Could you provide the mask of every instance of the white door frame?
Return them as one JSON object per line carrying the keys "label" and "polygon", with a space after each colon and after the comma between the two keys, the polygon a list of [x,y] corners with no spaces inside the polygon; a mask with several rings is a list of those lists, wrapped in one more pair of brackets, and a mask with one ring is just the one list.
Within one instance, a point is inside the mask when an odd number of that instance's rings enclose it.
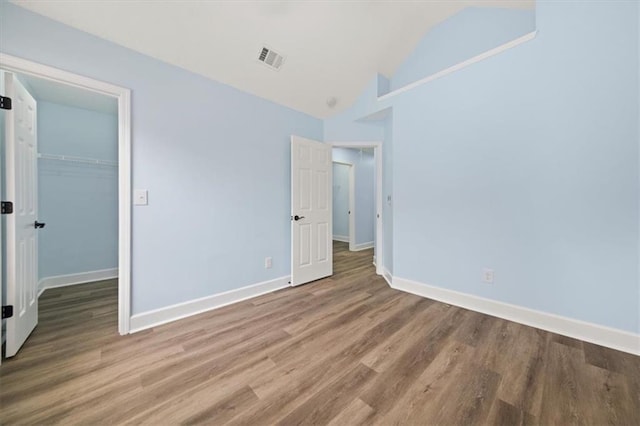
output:
{"label": "white door frame", "polygon": [[131,97],[130,90],[125,88],[20,58],[0,53],[0,66],[3,70],[20,74],[24,74],[94,92],[116,98],[118,105],[118,165],[119,182],[118,186],[119,212],[119,228],[118,243],[119,249],[118,262],[118,273],[119,293],[118,302],[118,330],[121,335],[128,334],[130,329],[131,305],[130,301],[131,295]]}
{"label": "white door frame", "polygon": [[332,147],[351,148],[361,149],[366,148],[373,148],[376,168],[376,217],[375,258],[376,274],[383,275],[383,261],[384,257],[383,248],[383,219],[382,181],[382,142],[378,141],[374,141],[350,142],[347,141],[343,142],[328,142]]}
{"label": "white door frame", "polygon": [[[356,227],[355,218],[355,165],[349,162],[337,161],[334,160],[333,163],[347,166],[349,167],[348,204],[349,211],[350,211],[348,220],[349,232],[348,238],[349,240],[349,251],[355,251],[356,242],[355,237],[356,233],[355,231]],[[335,180],[335,174],[334,177]]]}

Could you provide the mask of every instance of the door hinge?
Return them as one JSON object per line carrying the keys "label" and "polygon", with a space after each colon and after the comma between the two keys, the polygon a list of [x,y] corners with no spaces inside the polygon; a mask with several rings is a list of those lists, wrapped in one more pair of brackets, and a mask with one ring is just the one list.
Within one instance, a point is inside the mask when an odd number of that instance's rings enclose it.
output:
{"label": "door hinge", "polygon": [[2,96],[0,96],[0,109],[11,110],[12,108],[12,102],[11,98]]}
{"label": "door hinge", "polygon": [[3,201],[1,202],[0,203],[0,213],[4,215],[5,214],[12,214],[13,212],[13,202],[7,201]]}
{"label": "door hinge", "polygon": [[2,306],[2,310],[1,319],[10,318],[13,316],[13,305],[5,305],[7,306]]}

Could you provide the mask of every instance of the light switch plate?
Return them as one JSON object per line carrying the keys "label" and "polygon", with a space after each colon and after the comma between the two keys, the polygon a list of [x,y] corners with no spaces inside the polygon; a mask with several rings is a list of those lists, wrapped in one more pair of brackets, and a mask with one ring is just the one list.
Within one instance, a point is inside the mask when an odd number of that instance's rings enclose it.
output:
{"label": "light switch plate", "polygon": [[141,189],[137,189],[135,190],[134,191],[134,205],[148,205],[148,191],[146,190]]}

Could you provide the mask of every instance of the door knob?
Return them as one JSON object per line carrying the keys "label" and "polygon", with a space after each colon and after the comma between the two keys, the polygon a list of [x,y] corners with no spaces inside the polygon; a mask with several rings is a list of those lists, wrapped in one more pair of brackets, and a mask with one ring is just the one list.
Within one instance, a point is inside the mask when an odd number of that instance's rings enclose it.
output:
{"label": "door knob", "polygon": [[45,227],[46,223],[41,223],[36,220],[34,223],[34,227],[37,229],[40,229]]}
{"label": "door knob", "polygon": [[301,216],[295,215],[294,218],[295,221],[299,221],[300,219],[304,219],[304,216]]}

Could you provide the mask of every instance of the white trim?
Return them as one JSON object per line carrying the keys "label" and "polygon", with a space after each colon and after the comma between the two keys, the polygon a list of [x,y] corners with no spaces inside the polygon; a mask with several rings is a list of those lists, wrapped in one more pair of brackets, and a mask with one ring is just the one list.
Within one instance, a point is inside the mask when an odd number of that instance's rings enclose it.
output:
{"label": "white trim", "polygon": [[640,335],[625,331],[549,313],[488,299],[473,295],[433,286],[401,278],[393,277],[391,287],[395,289],[486,314],[589,342],[637,355],[640,355]]}
{"label": "white trim", "polygon": [[419,86],[447,75],[493,56],[531,40],[536,37],[538,31],[533,31],[513,40],[496,47],[450,67],[392,91],[378,97],[378,101],[382,101],[402,93],[413,89]]}
{"label": "white trim", "polygon": [[92,282],[118,278],[118,268],[107,269],[71,274],[46,277],[41,279],[38,284],[39,294],[38,292],[38,297],[47,289],[61,287]]}
{"label": "white trim", "polygon": [[212,310],[281,289],[290,287],[290,276],[286,276],[267,281],[197,299],[133,315],[131,318],[131,328],[130,332],[133,333]]}
{"label": "white trim", "polygon": [[[640,277],[640,249],[637,253],[638,258],[637,267],[638,277]],[[640,309],[638,309],[636,318],[638,330],[640,330]],[[637,203],[638,211],[638,223],[640,223],[640,196]],[[637,22],[640,22],[640,6],[637,9]],[[637,95],[640,100],[640,84],[637,84]],[[640,305],[640,290],[637,293],[637,301],[639,307]],[[638,241],[640,241],[640,227],[637,227],[637,233]],[[638,108],[637,111],[638,112],[637,123],[640,123],[640,108]],[[638,154],[636,160],[639,162],[636,164],[640,164],[640,150],[638,150]],[[637,41],[640,45],[640,31],[637,31],[638,37]],[[636,176],[638,177],[637,182],[640,186],[640,173]],[[640,134],[640,127],[638,127],[638,131]]]}
{"label": "white trim", "polygon": [[355,148],[357,149],[372,148],[374,149],[382,146],[382,141],[338,141],[336,142],[326,142],[333,147],[344,148]]}
{"label": "white trim", "polygon": [[374,241],[369,241],[371,242],[367,242],[355,245],[352,251],[360,251],[372,248],[374,247]]}
{"label": "white trim", "polygon": [[349,237],[345,236],[338,235],[334,235],[333,238],[334,241],[345,242],[345,243],[349,243]]}
{"label": "white trim", "polygon": [[118,320],[119,334],[124,335],[130,333],[131,307],[131,289],[132,285],[131,276],[132,265],[131,260],[131,218],[132,214],[131,203],[132,196],[131,191],[131,170],[132,166],[131,149],[131,96],[129,90],[124,89],[118,99],[119,117],[119,197],[119,285],[118,289],[119,295]]}
{"label": "white trim", "polygon": [[355,190],[355,176],[356,166],[352,163],[349,169],[349,214],[348,218],[349,226],[349,250],[351,251],[355,250],[356,244],[356,220],[355,220],[357,211],[355,201],[356,197]]}
{"label": "white trim", "polygon": [[382,168],[383,164],[382,157],[382,142],[378,141],[353,141],[349,142],[326,142],[334,147],[355,148],[374,148],[374,157],[376,164],[376,219],[375,250],[377,258],[376,267],[376,273],[381,276],[383,272],[382,266],[384,257],[383,236],[382,191]]}
{"label": "white trim", "polygon": [[387,282],[390,287],[394,288],[392,284],[393,280],[393,277],[391,273],[388,268],[384,267],[382,276]]}
{"label": "white trim", "polygon": [[376,253],[377,258],[376,273],[379,275],[383,273],[382,267],[384,263],[384,244],[383,209],[383,164],[382,157],[383,153],[382,146],[382,142],[374,149],[374,157],[376,164],[376,227],[375,246],[374,250]]}
{"label": "white trim", "polygon": [[119,269],[118,331],[123,335],[129,333],[130,324],[131,272],[131,93],[128,89],[52,67],[2,53],[0,53],[0,68],[8,71],[26,74],[50,81],[56,82],[113,97],[118,100],[118,137],[119,209]]}

